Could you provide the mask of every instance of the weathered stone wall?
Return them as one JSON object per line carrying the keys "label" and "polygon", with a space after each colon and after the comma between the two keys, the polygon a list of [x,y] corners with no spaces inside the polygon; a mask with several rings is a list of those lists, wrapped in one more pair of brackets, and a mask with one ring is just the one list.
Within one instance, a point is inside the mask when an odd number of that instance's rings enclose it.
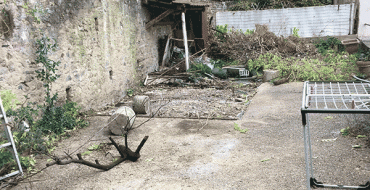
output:
{"label": "weathered stone wall", "polygon": [[[68,98],[82,106],[84,110],[97,109],[116,103],[126,95],[126,90],[139,83],[147,72],[151,72],[158,67],[158,39],[163,38],[171,32],[170,26],[158,26],[145,30],[145,23],[150,20],[150,12],[142,6],[140,1],[126,0],[37,0],[15,0],[0,4],[2,11],[0,22],[8,24],[0,27],[0,45],[0,90],[11,89],[18,97],[22,101],[27,94],[34,101],[43,102],[45,94],[41,82],[36,77],[35,70],[40,69],[42,65],[35,63],[35,41],[43,36],[55,39],[58,44],[58,50],[48,55],[52,60],[61,61],[57,73],[61,75],[52,86],[53,92],[58,92],[60,101],[64,101]],[[34,17],[31,11],[36,11]],[[37,18],[42,22],[37,24]]]}

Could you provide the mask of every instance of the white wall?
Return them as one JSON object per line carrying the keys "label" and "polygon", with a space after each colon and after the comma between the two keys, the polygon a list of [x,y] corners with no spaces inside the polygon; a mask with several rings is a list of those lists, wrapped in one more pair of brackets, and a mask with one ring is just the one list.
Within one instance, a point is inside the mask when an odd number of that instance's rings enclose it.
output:
{"label": "white wall", "polygon": [[[359,13],[359,19],[358,34],[358,38],[362,40],[370,40],[370,2],[369,0],[360,0]],[[365,24],[369,24],[369,25],[365,25]]]}
{"label": "white wall", "polygon": [[353,18],[353,11],[351,11],[353,4],[347,4],[343,5],[335,5],[311,7],[262,10],[250,11],[238,11],[216,12],[216,25],[223,25],[228,24],[229,28],[233,27],[236,29],[241,29],[245,31],[248,29],[255,29],[255,24],[265,24],[269,26],[270,31],[278,35],[288,36],[292,34],[294,26],[299,29],[298,33],[300,37],[331,36],[335,36],[348,35],[350,32],[351,18]]}

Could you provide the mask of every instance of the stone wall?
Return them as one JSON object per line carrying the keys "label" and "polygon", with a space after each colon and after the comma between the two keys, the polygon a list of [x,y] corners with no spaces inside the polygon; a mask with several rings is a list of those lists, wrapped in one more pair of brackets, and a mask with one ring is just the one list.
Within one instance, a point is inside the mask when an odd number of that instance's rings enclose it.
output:
{"label": "stone wall", "polygon": [[43,102],[45,94],[41,82],[36,77],[35,70],[40,69],[42,65],[35,63],[35,41],[43,36],[53,39],[58,43],[58,50],[48,55],[52,60],[61,61],[57,73],[61,75],[52,86],[53,92],[58,92],[60,103],[68,98],[82,106],[84,110],[97,109],[119,102],[126,95],[126,90],[138,84],[148,72],[155,70],[158,66],[158,39],[163,38],[171,32],[170,26],[158,26],[145,30],[145,23],[150,20],[150,12],[142,6],[140,1],[126,0],[36,0],[15,0],[5,2],[1,1],[0,7],[1,11],[0,30],[0,84],[1,90],[11,89],[13,93],[16,93],[20,101],[25,100],[24,95],[28,95],[32,101]]}

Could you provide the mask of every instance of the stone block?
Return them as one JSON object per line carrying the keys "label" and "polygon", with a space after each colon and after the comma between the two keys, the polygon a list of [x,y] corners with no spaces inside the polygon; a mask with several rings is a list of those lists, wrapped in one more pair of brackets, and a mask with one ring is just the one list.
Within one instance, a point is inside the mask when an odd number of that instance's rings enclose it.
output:
{"label": "stone block", "polygon": [[267,82],[278,77],[279,75],[279,71],[277,70],[263,70],[263,82]]}

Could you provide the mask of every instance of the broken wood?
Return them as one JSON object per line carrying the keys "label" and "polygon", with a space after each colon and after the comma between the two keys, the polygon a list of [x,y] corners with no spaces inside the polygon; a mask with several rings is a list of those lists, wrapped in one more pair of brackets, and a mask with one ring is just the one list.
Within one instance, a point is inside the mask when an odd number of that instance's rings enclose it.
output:
{"label": "broken wood", "polygon": [[135,152],[128,148],[127,143],[127,136],[126,134],[125,141],[126,146],[122,145],[118,145],[110,136],[109,139],[118,151],[120,154],[122,156],[115,161],[107,165],[101,165],[98,160],[95,160],[95,163],[90,162],[83,159],[80,153],[77,154],[78,159],[74,159],[63,161],[57,158],[54,162],[46,164],[47,167],[57,164],[58,165],[66,165],[72,163],[76,163],[86,165],[95,168],[107,171],[114,167],[115,166],[126,160],[129,160],[134,162],[138,160],[140,157],[140,151],[141,149],[144,145],[148,138],[148,136],[145,136],[138,147]]}
{"label": "broken wood", "polygon": [[168,10],[164,12],[155,18],[150,21],[146,24],[145,28],[148,29],[153,26],[153,25],[157,23],[166,17],[174,12],[174,10],[172,9],[168,9]]}

